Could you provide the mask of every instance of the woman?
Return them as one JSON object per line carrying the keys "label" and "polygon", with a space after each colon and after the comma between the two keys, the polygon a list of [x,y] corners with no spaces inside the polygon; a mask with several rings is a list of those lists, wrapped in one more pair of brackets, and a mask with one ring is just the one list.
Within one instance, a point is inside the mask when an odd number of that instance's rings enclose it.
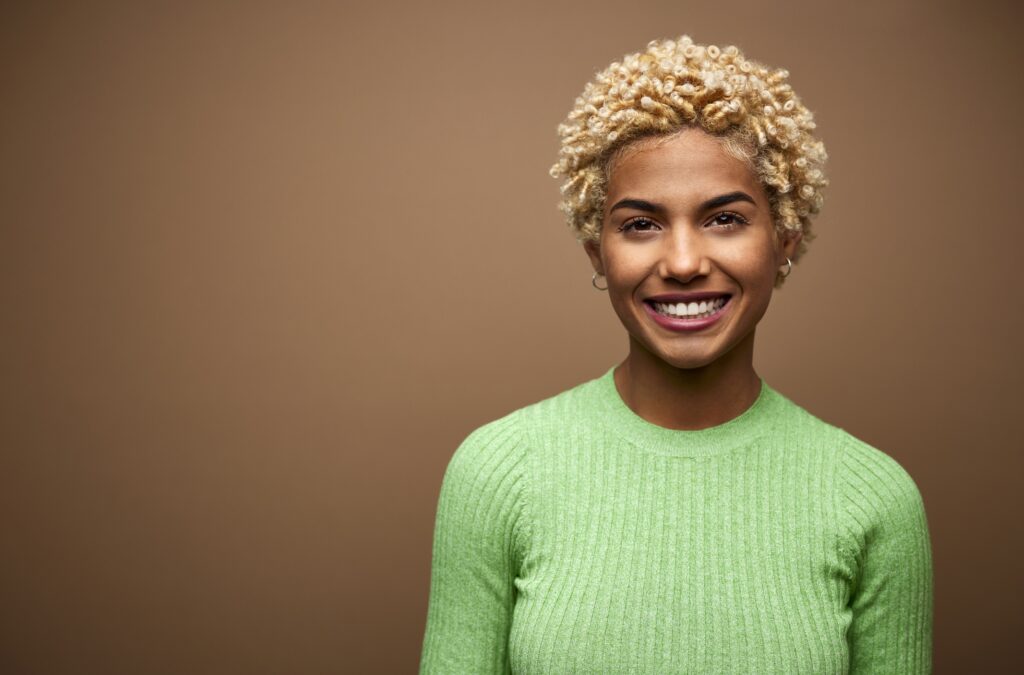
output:
{"label": "woman", "polygon": [[747,59],[734,47],[700,46],[686,37],[656,42],[602,71],[588,84],[560,131],[563,148],[552,175],[565,177],[563,207],[594,268],[593,285],[607,294],[630,339],[626,359],[591,381],[492,421],[470,434],[452,456],[441,487],[434,538],[430,600],[421,663],[422,673],[925,673],[931,670],[933,588],[930,542],[922,498],[912,478],[889,456],[805,411],[764,382],[752,367],[755,327],[811,239],[810,218],[821,209],[825,152],[810,114],[786,82],[787,74]]}

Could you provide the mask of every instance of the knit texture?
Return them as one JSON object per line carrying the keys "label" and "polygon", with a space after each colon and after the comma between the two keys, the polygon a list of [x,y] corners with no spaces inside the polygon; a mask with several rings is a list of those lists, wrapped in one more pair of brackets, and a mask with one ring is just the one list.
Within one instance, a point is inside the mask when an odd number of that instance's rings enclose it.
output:
{"label": "knit texture", "polygon": [[705,673],[866,673],[930,674],[932,659],[933,580],[930,538],[921,494],[909,474],[891,457],[808,413],[762,381],[759,397],[743,414],[719,426],[695,431],[672,430],[652,424],[635,414],[618,395],[611,367],[604,375],[484,425],[469,434],[450,459],[441,486],[434,531],[430,594],[420,674]]}

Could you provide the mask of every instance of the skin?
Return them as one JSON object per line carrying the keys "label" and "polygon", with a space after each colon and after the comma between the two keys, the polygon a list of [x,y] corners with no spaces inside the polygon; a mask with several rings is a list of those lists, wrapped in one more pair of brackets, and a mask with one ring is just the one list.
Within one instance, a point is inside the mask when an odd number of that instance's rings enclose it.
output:
{"label": "skin", "polygon": [[[782,240],[775,231],[766,191],[748,164],[724,151],[718,140],[698,128],[689,128],[671,136],[637,141],[610,163],[600,242],[585,242],[584,248],[596,272],[605,276],[612,307],[629,334],[629,354],[615,369],[614,380],[621,398],[637,415],[654,424],[671,429],[694,430],[719,425],[740,415],[753,404],[760,392],[760,379],[752,364],[756,327],[768,308],[777,274],[795,252],[800,234]],[[732,294],[729,305],[716,323],[696,332],[673,332],[657,324],[646,311],[644,298],[663,293],[709,291]],[[752,201],[738,199],[710,208],[701,206],[709,199],[736,192],[747,194]],[[621,200],[639,200],[650,204],[617,206]]]}

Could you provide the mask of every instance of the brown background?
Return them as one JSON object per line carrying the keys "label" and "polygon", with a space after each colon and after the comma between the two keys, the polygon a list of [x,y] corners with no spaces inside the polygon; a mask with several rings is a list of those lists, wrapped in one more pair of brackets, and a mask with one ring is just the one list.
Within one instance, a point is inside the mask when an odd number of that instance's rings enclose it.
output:
{"label": "brown background", "polygon": [[434,511],[442,473],[453,450],[471,428],[600,374],[626,354],[625,333],[603,295],[590,288],[590,267],[556,211],[557,183],[545,173],[557,154],[556,127],[593,71],[656,38],[691,34],[699,43],[736,44],[753,58],[788,69],[797,92],[817,116],[832,179],[815,241],[760,327],[756,365],[770,383],[806,408],[890,453],[914,476],[926,500],[936,565],[936,672],[994,672],[1017,655],[1020,631],[1020,435],[1012,425],[1022,408],[1021,367],[1021,11],[1012,2],[586,2],[560,4],[435,2],[418,5],[373,2],[357,9],[338,3],[5,3],[0,11],[0,340],[0,671],[7,673],[414,673],[424,629]]}

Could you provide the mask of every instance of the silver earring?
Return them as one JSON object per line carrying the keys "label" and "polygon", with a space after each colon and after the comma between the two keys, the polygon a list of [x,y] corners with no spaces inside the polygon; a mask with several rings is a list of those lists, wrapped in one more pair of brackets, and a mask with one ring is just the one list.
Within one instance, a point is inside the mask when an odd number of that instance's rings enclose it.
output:
{"label": "silver earring", "polygon": [[592,278],[592,285],[598,290],[605,291],[609,288],[607,285],[603,287],[597,285],[596,279],[599,276],[597,272],[595,272]]}
{"label": "silver earring", "polygon": [[781,271],[780,273],[783,278],[788,277],[788,276],[792,271],[792,262],[787,256],[787,270],[785,274],[781,274]]}

